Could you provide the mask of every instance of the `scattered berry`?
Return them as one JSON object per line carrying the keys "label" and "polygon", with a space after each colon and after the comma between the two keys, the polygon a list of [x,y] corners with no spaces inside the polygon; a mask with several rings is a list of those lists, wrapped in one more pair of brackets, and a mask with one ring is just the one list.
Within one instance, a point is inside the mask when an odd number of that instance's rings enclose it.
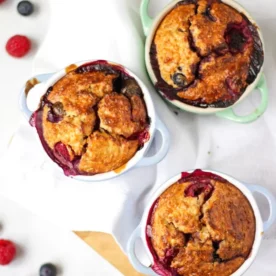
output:
{"label": "scattered berry", "polygon": [[0,0],[0,4],[4,2],[6,0]]}
{"label": "scattered berry", "polygon": [[47,264],[42,265],[40,269],[40,274],[38,275],[43,276],[55,276],[57,275],[57,271],[56,267],[52,264],[51,263],[47,263]]}
{"label": "scattered berry", "polygon": [[34,7],[32,3],[28,1],[23,1],[19,2],[19,3],[17,7],[18,12],[22,15],[24,16],[28,16],[32,14],[34,10]]}
{"label": "scattered berry", "polygon": [[14,244],[10,241],[6,240],[0,240],[0,265],[6,265],[10,263],[14,258],[16,254],[16,248]]}
{"label": "scattered berry", "polygon": [[19,35],[15,35],[9,39],[6,45],[6,49],[9,54],[14,57],[20,58],[26,55],[29,51],[31,47],[31,43],[29,39],[25,36]]}

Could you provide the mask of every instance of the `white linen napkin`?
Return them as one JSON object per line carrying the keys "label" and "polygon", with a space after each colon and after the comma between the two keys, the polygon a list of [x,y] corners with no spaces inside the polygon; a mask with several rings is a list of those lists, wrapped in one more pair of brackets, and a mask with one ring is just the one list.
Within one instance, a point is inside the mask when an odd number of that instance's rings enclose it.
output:
{"label": "white linen napkin", "polygon": [[[150,192],[174,174],[194,168],[209,168],[229,174],[247,183],[263,185],[276,194],[276,187],[274,183],[276,178],[276,131],[275,118],[276,114],[275,75],[276,55],[273,47],[275,40],[276,21],[271,9],[276,7],[276,3],[271,0],[262,1],[263,10],[259,9],[258,1],[244,0],[240,2],[249,9],[261,25],[266,43],[266,64],[265,71],[270,92],[270,105],[264,116],[252,124],[242,125],[212,116],[200,116],[179,111],[167,106],[152,87],[146,73],[144,63],[144,38],[138,12],[140,0],[116,0],[81,0],[77,1],[49,0],[52,9],[50,29],[34,63],[34,74],[53,72],[79,60],[94,59],[108,59],[125,65],[137,74],[151,89],[151,93],[159,115],[170,130],[172,141],[168,156],[157,166],[135,169],[116,179],[97,183],[83,183],[66,178],[50,162],[45,159],[34,130],[26,122],[22,123],[11,144],[6,156],[0,161],[4,176],[0,184],[0,193],[58,224],[62,224],[72,230],[91,230],[112,233],[120,245],[125,250],[127,241],[131,233],[138,223]],[[258,93],[254,93],[237,108],[239,113],[251,112],[259,103]],[[168,0],[159,1],[153,0],[151,7],[152,14],[157,14]],[[267,238],[276,239],[276,227],[267,234]]]}

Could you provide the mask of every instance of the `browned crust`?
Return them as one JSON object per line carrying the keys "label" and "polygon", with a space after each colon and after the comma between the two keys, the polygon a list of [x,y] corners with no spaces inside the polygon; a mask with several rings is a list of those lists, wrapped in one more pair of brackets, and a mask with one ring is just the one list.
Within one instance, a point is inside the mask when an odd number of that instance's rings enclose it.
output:
{"label": "browned crust", "polygon": [[[94,174],[107,172],[119,168],[128,162],[135,154],[139,147],[139,143],[137,133],[144,130],[147,124],[147,110],[140,89],[138,96],[134,93],[125,97],[120,91],[114,92],[115,87],[115,80],[120,76],[114,70],[114,73],[94,70],[87,72],[79,73],[74,70],[67,74],[55,84],[43,100],[44,103],[42,121],[44,139],[51,150],[55,151],[55,146],[60,142],[66,146],[71,162],[80,158],[79,167],[80,172],[84,174]],[[52,115],[54,109],[61,113],[56,118]],[[133,85],[137,85],[133,79],[132,81]],[[127,140],[130,136],[132,140]],[[50,116],[55,118],[49,119]]]}
{"label": "browned crust", "polygon": [[[137,122],[133,120],[133,116],[136,120],[140,113],[144,113],[144,109],[141,105],[140,101],[136,104],[137,101],[132,100],[132,105],[128,98],[121,94],[115,93],[111,93],[113,94],[106,95],[100,102],[98,106],[98,113],[100,120],[100,127],[111,133],[124,136],[126,138],[128,138],[135,133],[141,131],[144,125],[140,123],[140,121]],[[137,98],[141,99],[138,95]],[[134,116],[132,115],[134,112]]]}
{"label": "browned crust", "polygon": [[[63,120],[58,123],[52,123],[48,121],[47,116],[50,109],[48,106],[45,106],[43,112],[43,131],[44,137],[50,148],[53,149],[55,145],[59,142],[61,142],[66,145],[73,150],[73,155],[81,155],[82,153],[83,147],[85,143],[85,137],[90,135],[92,133],[96,120],[96,116],[93,110],[88,114],[81,116],[65,116]],[[71,155],[72,159],[75,157]]]}
{"label": "browned crust", "polygon": [[157,30],[154,41],[157,51],[157,57],[161,71],[162,78],[170,85],[177,88],[172,79],[172,77],[175,72],[184,73],[187,79],[187,84],[191,83],[195,78],[193,68],[200,60],[197,54],[190,49],[189,38],[189,18],[195,14],[195,7],[194,3],[189,5],[181,5],[172,10],[164,19]]}
{"label": "browned crust", "polygon": [[[243,54],[239,54],[234,57],[234,56],[229,53],[225,55],[220,57],[211,56],[204,61],[200,67],[199,72],[201,79],[192,87],[185,91],[177,92],[179,97],[194,101],[201,99],[205,102],[209,104],[220,101],[222,99],[227,101],[231,101],[231,98],[237,93],[236,97],[238,97],[239,91],[243,91],[247,87],[248,65],[250,59],[248,55]],[[232,94],[229,94],[229,84],[231,82],[233,91]]]}
{"label": "browned crust", "polygon": [[[218,0],[196,0],[192,1],[180,1],[164,18],[157,29],[151,47],[150,55],[152,67],[157,79],[156,88],[161,91],[164,96],[171,100],[176,99],[195,106],[206,107],[226,107],[236,102],[256,77],[263,63],[263,51],[260,38],[254,27],[244,15],[233,8],[225,4]],[[251,37],[247,37],[246,46],[237,53],[232,52],[229,42],[226,38],[226,33],[233,24],[242,24],[246,30],[247,35],[251,33]],[[176,78],[179,77],[180,81]]]}
{"label": "browned crust", "polygon": [[215,2],[211,5],[210,14],[213,20],[211,20],[203,13],[206,11],[208,4],[208,0],[201,0],[199,5],[205,5],[204,9],[200,12],[194,16],[190,18],[190,30],[192,34],[194,43],[198,50],[201,56],[207,56],[213,51],[219,48],[227,46],[224,36],[226,30],[229,23],[240,23],[243,19],[240,13],[229,6],[221,3]]}
{"label": "browned crust", "polygon": [[205,202],[203,194],[196,197],[190,197],[184,196],[184,191],[192,184],[188,182],[182,183],[177,183],[168,188],[160,197],[151,219],[151,242],[155,251],[160,261],[167,257],[168,250],[174,252],[169,264],[172,269],[176,269],[179,275],[191,275],[200,276],[204,275],[225,276],[229,276],[239,268],[248,257],[251,251],[255,237],[255,217],[251,206],[246,197],[234,186],[228,182],[224,183],[214,180],[210,180],[215,190],[209,199]]}
{"label": "browned crust", "polygon": [[88,144],[86,152],[82,157],[79,165],[79,169],[84,172],[95,174],[111,171],[118,168],[122,166],[126,163],[133,157],[137,150],[139,145],[137,140],[129,141],[120,136],[114,137],[106,133],[101,133],[96,131],[88,138],[87,142]]}

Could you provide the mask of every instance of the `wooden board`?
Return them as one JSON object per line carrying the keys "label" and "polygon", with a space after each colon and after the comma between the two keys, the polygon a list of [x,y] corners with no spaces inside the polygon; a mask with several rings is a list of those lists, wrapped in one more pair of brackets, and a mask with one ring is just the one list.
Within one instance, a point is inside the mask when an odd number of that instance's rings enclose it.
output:
{"label": "wooden board", "polygon": [[123,275],[128,276],[144,276],[137,272],[136,272],[129,262],[127,257],[121,250],[111,235],[103,233],[95,232],[76,232],[74,233],[90,246],[104,258],[120,271]]}

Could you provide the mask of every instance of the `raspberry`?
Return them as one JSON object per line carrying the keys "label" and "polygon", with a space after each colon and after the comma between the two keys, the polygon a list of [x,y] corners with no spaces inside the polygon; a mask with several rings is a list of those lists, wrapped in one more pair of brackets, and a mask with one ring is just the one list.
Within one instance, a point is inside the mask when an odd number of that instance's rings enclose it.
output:
{"label": "raspberry", "polygon": [[190,185],[185,191],[185,196],[192,197],[197,197],[201,194],[204,193],[205,195],[205,199],[208,199],[213,191],[214,189],[210,181],[208,180],[202,180]]}
{"label": "raspberry", "polygon": [[4,2],[6,0],[0,0],[0,4]]}
{"label": "raspberry", "polygon": [[0,240],[0,265],[6,265],[10,263],[14,258],[16,253],[16,248],[14,244],[10,241],[6,240]]}
{"label": "raspberry", "polygon": [[29,39],[25,36],[19,35],[15,35],[9,39],[6,45],[6,49],[9,54],[14,57],[20,58],[26,55],[29,51],[31,47],[31,43]]}
{"label": "raspberry", "polygon": [[70,155],[66,146],[66,145],[61,142],[58,142],[54,147],[54,149],[57,154],[58,155],[63,159],[67,161],[70,161]]}

